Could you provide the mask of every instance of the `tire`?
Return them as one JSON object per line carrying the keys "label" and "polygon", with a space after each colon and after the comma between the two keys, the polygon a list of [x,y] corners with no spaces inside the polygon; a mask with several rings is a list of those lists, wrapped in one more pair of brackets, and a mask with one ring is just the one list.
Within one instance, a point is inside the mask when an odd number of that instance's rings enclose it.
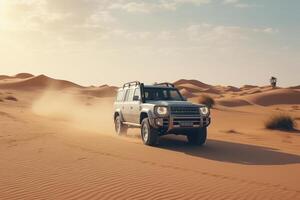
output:
{"label": "tire", "polygon": [[150,125],[149,120],[150,119],[146,118],[144,119],[143,119],[141,127],[141,136],[144,144],[149,146],[153,146],[157,144],[158,136],[158,132]]}
{"label": "tire", "polygon": [[121,122],[121,117],[119,116],[118,115],[115,119],[115,130],[117,134],[117,135],[121,136],[122,135],[126,135],[127,133],[127,127],[123,125],[122,120]]}
{"label": "tire", "polygon": [[207,128],[205,127],[206,128],[201,128],[195,131],[188,134],[187,137],[189,143],[193,145],[196,145],[201,146],[205,144],[207,137]]}

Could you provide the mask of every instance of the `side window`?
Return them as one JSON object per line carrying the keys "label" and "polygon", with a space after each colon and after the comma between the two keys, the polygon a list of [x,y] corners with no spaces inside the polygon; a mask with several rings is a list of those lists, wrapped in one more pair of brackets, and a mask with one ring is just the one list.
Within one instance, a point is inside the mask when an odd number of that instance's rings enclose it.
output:
{"label": "side window", "polygon": [[133,101],[134,89],[129,89],[129,91],[128,89],[125,97],[125,100],[126,102],[131,101]]}
{"label": "side window", "polygon": [[128,101],[133,101],[134,91],[134,89],[131,89],[129,90]]}
{"label": "side window", "polygon": [[135,101],[139,101],[141,98],[141,93],[139,88],[136,88],[134,94],[133,100]]}
{"label": "side window", "polygon": [[124,90],[122,90],[118,92],[116,100],[117,102],[121,102],[123,99]]}
{"label": "side window", "polygon": [[127,90],[123,93],[125,93],[124,97],[124,101],[127,101],[129,93],[129,90]]}

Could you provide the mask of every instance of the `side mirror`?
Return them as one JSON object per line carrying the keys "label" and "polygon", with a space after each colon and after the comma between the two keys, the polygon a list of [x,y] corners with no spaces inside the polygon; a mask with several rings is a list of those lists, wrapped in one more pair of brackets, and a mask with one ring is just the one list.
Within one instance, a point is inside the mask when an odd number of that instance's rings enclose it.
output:
{"label": "side mirror", "polygon": [[140,99],[140,97],[138,96],[134,96],[133,99],[133,101],[139,101]]}

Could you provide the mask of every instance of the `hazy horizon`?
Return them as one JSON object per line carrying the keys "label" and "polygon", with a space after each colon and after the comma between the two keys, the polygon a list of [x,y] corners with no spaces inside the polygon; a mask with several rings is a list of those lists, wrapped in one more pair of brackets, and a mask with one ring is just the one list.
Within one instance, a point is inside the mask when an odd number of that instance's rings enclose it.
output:
{"label": "hazy horizon", "polygon": [[245,84],[267,85],[271,76],[277,77],[279,85],[284,87],[289,86],[300,85],[299,77],[300,49],[300,15],[298,11],[300,7],[300,2],[273,0],[152,0],[148,1],[140,0],[76,0],[0,0],[0,74],[14,75],[23,71],[37,75],[42,74],[55,78],[68,80],[85,86],[106,84],[117,85],[133,80],[138,80],[148,83],[167,81],[173,82],[179,79],[195,79],[213,85],[226,85],[241,86]]}

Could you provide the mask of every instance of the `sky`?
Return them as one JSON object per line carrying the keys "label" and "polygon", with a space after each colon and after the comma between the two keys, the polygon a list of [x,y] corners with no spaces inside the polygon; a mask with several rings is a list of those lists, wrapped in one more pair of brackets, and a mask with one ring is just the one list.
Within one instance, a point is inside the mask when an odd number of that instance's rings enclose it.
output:
{"label": "sky", "polygon": [[209,84],[241,86],[245,84],[269,85],[269,78],[273,76],[277,77],[280,86],[300,85],[300,0],[146,0],[0,0],[0,74],[13,75],[22,72],[28,72],[36,75],[43,74],[60,79],[66,79],[84,85],[99,85],[103,84],[118,85],[128,81],[137,80],[147,83],[166,81],[174,81],[180,79],[196,79]]}

